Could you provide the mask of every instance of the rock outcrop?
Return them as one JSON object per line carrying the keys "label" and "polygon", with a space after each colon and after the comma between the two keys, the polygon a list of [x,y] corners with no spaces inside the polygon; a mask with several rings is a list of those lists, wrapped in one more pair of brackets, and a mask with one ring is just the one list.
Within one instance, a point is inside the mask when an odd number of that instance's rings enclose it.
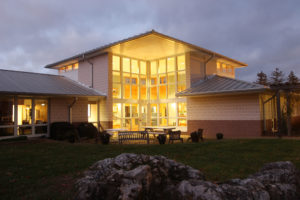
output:
{"label": "rock outcrop", "polygon": [[235,199],[246,200],[250,199],[261,200],[285,200],[283,199],[294,200],[300,200],[300,179],[299,172],[291,162],[278,162],[267,164],[258,172],[245,179],[236,179],[216,184],[205,180],[204,176],[200,171],[161,156],[138,155],[124,153],[114,158],[110,158],[97,162],[86,171],[84,177],[77,181],[76,186],[77,191],[76,195],[76,199],[82,200],[93,199],[104,199],[108,200],[113,199],[127,200],[144,199],[168,199],[181,200],[186,199],[213,200],[230,200]]}

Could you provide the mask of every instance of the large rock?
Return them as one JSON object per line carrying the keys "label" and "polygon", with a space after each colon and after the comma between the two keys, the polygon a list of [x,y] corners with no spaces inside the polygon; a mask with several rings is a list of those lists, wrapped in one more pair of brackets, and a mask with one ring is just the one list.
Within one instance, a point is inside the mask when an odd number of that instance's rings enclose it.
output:
{"label": "large rock", "polygon": [[278,162],[267,164],[258,172],[250,176],[246,179],[234,179],[221,183],[216,184],[205,180],[204,175],[199,171],[190,167],[166,158],[162,156],[156,156],[129,154],[125,153],[114,158],[110,158],[97,162],[93,165],[85,172],[85,176],[76,182],[76,199],[84,200],[91,199],[118,199],[123,200],[146,199],[165,199],[184,200],[182,199],[217,200],[221,199],[230,200],[234,199],[247,200],[261,200],[278,199],[282,200],[286,199],[293,200],[300,200],[300,179],[299,172],[291,162]]}

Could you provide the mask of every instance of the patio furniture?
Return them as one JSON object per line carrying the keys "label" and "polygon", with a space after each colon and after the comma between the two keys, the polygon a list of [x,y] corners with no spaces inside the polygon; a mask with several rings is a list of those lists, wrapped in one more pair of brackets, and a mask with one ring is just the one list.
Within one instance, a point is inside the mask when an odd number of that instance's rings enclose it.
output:
{"label": "patio furniture", "polygon": [[118,132],[118,138],[119,144],[123,144],[123,142],[130,141],[146,141],[148,145],[149,143],[149,133],[145,131],[122,131]]}
{"label": "patio furniture", "polygon": [[183,144],[183,138],[179,137],[181,136],[181,131],[180,130],[176,131],[169,131],[168,135],[169,133],[169,143],[172,142],[172,145],[175,140],[180,140]]}
{"label": "patio furniture", "polygon": [[191,133],[190,132],[190,136],[187,141],[192,140],[192,142],[199,142],[199,138],[203,143],[203,129],[197,129],[199,130]]}

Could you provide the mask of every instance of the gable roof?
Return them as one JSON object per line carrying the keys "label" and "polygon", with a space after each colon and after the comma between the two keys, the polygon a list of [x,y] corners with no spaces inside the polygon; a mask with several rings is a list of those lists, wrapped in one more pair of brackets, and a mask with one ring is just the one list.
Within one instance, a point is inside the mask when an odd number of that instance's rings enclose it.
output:
{"label": "gable roof", "polygon": [[67,62],[74,62],[85,58],[89,56],[89,55],[93,55],[93,57],[95,53],[100,52],[100,54],[106,53],[105,50],[116,45],[140,38],[153,34],[161,37],[167,39],[186,45],[194,49],[210,55],[212,55],[229,60],[242,66],[247,66],[247,64],[228,57],[210,50],[200,47],[195,45],[175,38],[158,32],[154,30],[153,30],[137,35],[121,40],[105,45],[89,50],[84,52],[53,63],[46,65],[45,68],[51,68],[64,63]]}
{"label": "gable roof", "polygon": [[259,92],[264,91],[268,89],[268,87],[261,85],[244,81],[230,78],[217,75],[213,75],[204,80],[201,80],[196,83],[189,88],[183,91],[176,94],[176,96],[193,96],[210,95],[221,94],[236,93],[240,93]]}
{"label": "gable roof", "polygon": [[35,73],[18,71],[4,70],[0,69],[0,93],[11,94],[46,95],[77,96],[105,96],[105,94],[94,89],[85,86],[77,82],[63,76],[47,74]]}

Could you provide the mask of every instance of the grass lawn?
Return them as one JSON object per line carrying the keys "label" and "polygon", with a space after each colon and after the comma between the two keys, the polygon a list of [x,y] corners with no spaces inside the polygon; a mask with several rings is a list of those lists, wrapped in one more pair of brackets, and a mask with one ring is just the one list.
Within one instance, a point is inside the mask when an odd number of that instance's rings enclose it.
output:
{"label": "grass lawn", "polygon": [[154,155],[159,154],[191,166],[204,172],[208,180],[215,181],[221,181],[233,178],[243,178],[252,173],[256,172],[264,163],[276,161],[291,160],[300,170],[300,140],[276,139],[257,139],[253,140],[226,140],[218,141],[212,140],[197,144],[188,143],[184,144],[158,145],[121,145],[71,144],[60,142],[35,141],[5,144],[0,142],[0,199],[71,199],[72,195],[72,187],[74,182],[81,174],[86,169],[92,164],[97,161],[105,158],[112,157],[124,152],[139,153]]}

